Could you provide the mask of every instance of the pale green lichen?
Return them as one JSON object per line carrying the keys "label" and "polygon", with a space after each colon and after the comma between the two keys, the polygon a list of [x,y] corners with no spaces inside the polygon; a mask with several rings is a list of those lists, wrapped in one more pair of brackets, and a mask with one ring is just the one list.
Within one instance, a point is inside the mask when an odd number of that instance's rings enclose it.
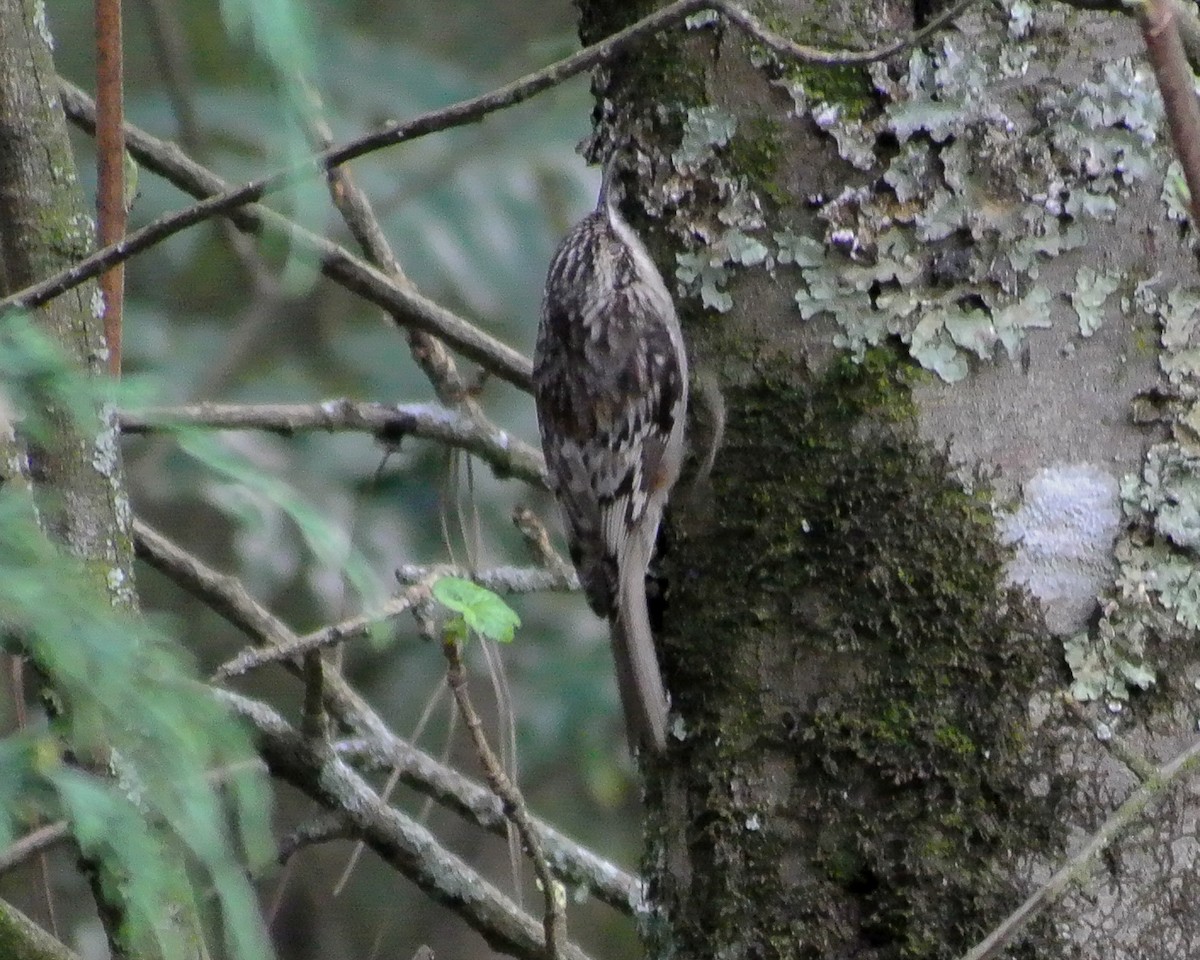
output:
{"label": "pale green lichen", "polygon": [[1177,160],[1173,160],[1169,166],[1165,177],[1162,191],[1160,196],[1166,207],[1168,219],[1180,223],[1186,223],[1188,219],[1188,208],[1190,201],[1190,194],[1180,165]]}
{"label": "pale green lichen", "polygon": [[1131,687],[1146,689],[1154,683],[1155,675],[1144,662],[1146,634],[1145,626],[1135,621],[1123,624],[1119,630],[1112,616],[1118,607],[1114,602],[1103,607],[1107,616],[1100,621],[1093,636],[1086,631],[1078,632],[1064,643],[1065,659],[1072,672],[1071,697],[1082,702],[1104,699],[1119,701],[1128,700]]}
{"label": "pale green lichen", "polygon": [[[1081,634],[1067,644],[1066,650],[1074,681],[1072,691],[1078,699],[1127,698],[1131,687],[1146,687],[1154,682],[1164,657],[1170,657],[1171,640],[1200,630],[1200,413],[1196,402],[1200,394],[1200,351],[1192,347],[1200,306],[1200,289],[1176,286],[1161,295],[1154,288],[1160,277],[1138,284],[1124,306],[1127,311],[1140,310],[1157,322],[1160,332],[1160,366],[1169,384],[1168,398],[1153,416],[1141,415],[1140,422],[1168,423],[1174,438],[1149,446],[1140,471],[1124,478],[1120,491],[1127,529],[1115,548],[1117,572],[1110,596],[1105,598],[1099,623],[1091,635]],[[1149,645],[1153,639],[1167,644],[1152,658]]]}
{"label": "pale green lichen", "polygon": [[1139,534],[1121,538],[1115,549],[1118,571],[1111,596],[1106,598],[1095,631],[1075,635],[1064,647],[1073,675],[1072,694],[1081,701],[1102,698],[1127,699],[1131,687],[1146,688],[1156,681],[1157,666],[1150,658],[1149,645],[1152,639],[1169,639],[1200,630],[1200,458],[1175,442],[1152,445],[1141,473],[1125,478],[1120,491],[1127,522]]}
{"label": "pale green lichen", "polygon": [[[802,283],[793,295],[802,320],[828,314],[840,327],[836,342],[857,356],[890,336],[900,339],[917,362],[950,383],[966,377],[972,362],[993,363],[1001,346],[1010,359],[1019,355],[1030,332],[1050,325],[1054,300],[1038,281],[1040,263],[1086,244],[1089,223],[1114,219],[1118,196],[1162,167],[1154,148],[1161,111],[1151,76],[1129,58],[1108,61],[1090,81],[1042,95],[1036,111],[1053,136],[1026,136],[994,88],[1024,74],[1037,51],[1036,10],[1031,4],[1018,0],[1008,6],[1007,37],[985,33],[943,35],[932,50],[913,50],[900,77],[879,63],[857,74],[878,98],[873,106],[834,99],[818,77],[778,65],[773,83],[792,96],[795,117],[812,122],[829,137],[844,160],[862,170],[877,171],[887,189],[855,186],[835,196],[810,197],[820,227],[810,236],[766,226],[761,191],[729,161],[735,139],[745,136],[735,116],[710,104],[681,109],[681,140],[650,212],[676,206],[700,176],[719,193],[714,220],[688,222],[677,229],[692,248],[678,256],[676,274],[682,293],[698,297],[704,308],[723,313],[733,307],[730,281],[738,269],[798,270]],[[1082,337],[1094,334],[1120,278],[1099,274],[1079,277],[1072,300]],[[771,70],[770,54],[758,50],[759,65]]]}
{"label": "pale green lichen", "polygon": [[733,305],[732,297],[723,289],[731,274],[718,257],[714,258],[705,251],[677,253],[676,257],[677,267],[674,275],[688,291],[699,295],[704,308],[721,313],[729,311]]}
{"label": "pale green lichen", "polygon": [[[1072,323],[1079,338],[1092,337],[1106,320],[1143,311],[1162,326],[1162,368],[1172,386],[1190,391],[1179,405],[1174,446],[1156,453],[1124,489],[1127,524],[1148,534],[1145,543],[1124,534],[1117,544],[1118,577],[1102,598],[1102,617],[1091,633],[1072,633],[1064,646],[1076,696],[1122,698],[1154,681],[1147,646],[1151,638],[1200,624],[1200,576],[1192,573],[1195,547],[1189,540],[1200,509],[1190,449],[1200,450],[1200,348],[1191,346],[1200,297],[1179,289],[1156,292],[1148,282],[1115,298],[1134,278],[1075,263],[1068,311],[1039,277],[1044,264],[1087,245],[1095,225],[1113,223],[1121,200],[1140,184],[1161,182],[1162,203],[1182,223],[1187,196],[1177,169],[1168,171],[1159,139],[1161,107],[1153,79],[1138,59],[1116,58],[1095,66],[1092,78],[1065,88],[1040,87],[1033,101],[1010,100],[1005,88],[1024,77],[1039,53],[1039,20],[1069,17],[1023,0],[1011,0],[1004,37],[991,30],[944,35],[928,50],[911,51],[904,71],[875,64],[867,72],[876,99],[841,99],[818,78],[780,66],[774,84],[792,96],[795,118],[816,125],[849,165],[874,174],[870,184],[808,198],[817,223],[802,229],[763,222],[760,192],[723,161],[739,126],[716,109],[701,107],[685,112],[683,142],[673,161],[677,177],[660,196],[663,209],[680,197],[679,181],[700,174],[720,191],[720,212],[712,222],[685,224],[694,247],[678,259],[677,280],[709,310],[732,309],[731,279],[739,269],[766,269],[779,278],[798,277],[794,297],[800,321],[826,315],[836,324],[835,343],[859,361],[885,340],[904,344],[911,358],[946,382],[962,380],[975,365],[1023,357],[1028,338],[1055,323]],[[770,68],[770,54],[758,50],[758,65]]]}
{"label": "pale green lichen", "polygon": [[688,110],[685,117],[680,143],[672,155],[674,165],[682,172],[696,172],[714,157],[715,149],[726,145],[737,130],[737,117],[715,106],[703,106]]}
{"label": "pale green lichen", "polygon": [[731,309],[734,301],[725,288],[731,276],[731,267],[774,266],[772,252],[760,235],[766,228],[760,196],[750,187],[747,176],[728,174],[719,154],[729,146],[738,132],[737,118],[716,107],[703,106],[685,110],[681,141],[671,158],[677,192],[703,172],[711,186],[717,188],[719,201],[712,219],[703,223],[692,222],[688,238],[693,248],[677,254],[675,275],[682,293],[699,296],[704,308],[721,313]]}
{"label": "pale green lichen", "polygon": [[1091,337],[1100,327],[1104,318],[1104,305],[1109,296],[1116,291],[1119,284],[1117,277],[1111,274],[1099,272],[1085,265],[1076,272],[1076,289],[1071,295],[1072,306],[1078,317],[1080,335],[1086,338]]}
{"label": "pale green lichen", "polygon": [[44,0],[37,0],[34,6],[34,26],[48,50],[54,50],[54,39],[49,29],[46,12],[46,8]]}
{"label": "pale green lichen", "polygon": [[[798,268],[803,281],[794,298],[803,320],[826,313],[839,324],[838,342],[858,355],[887,336],[899,337],[916,361],[950,383],[966,376],[972,361],[994,361],[997,345],[1014,358],[1031,330],[1048,327],[1054,298],[1037,282],[1040,262],[1084,245],[1089,222],[1113,220],[1119,195],[1161,167],[1153,148],[1161,112],[1150,75],[1127,58],[1107,62],[1092,81],[1044,96],[1039,108],[1054,133],[1052,138],[1025,137],[991,90],[1007,78],[1023,76],[1035,51],[1034,7],[1019,1],[1009,6],[1008,41],[988,34],[943,37],[933,51],[912,51],[905,74],[897,79],[879,64],[869,70],[882,106],[873,115],[848,117],[842,106],[823,102],[793,75],[776,82],[792,95],[796,115],[806,115],[834,140],[843,159],[861,169],[879,169],[890,191],[852,188],[835,197],[813,197],[826,231],[803,246],[790,230],[773,235],[775,246],[765,261]],[[1083,337],[1095,332],[1120,278],[1099,274],[1081,278],[1072,300]],[[882,150],[885,135],[893,146]]]}

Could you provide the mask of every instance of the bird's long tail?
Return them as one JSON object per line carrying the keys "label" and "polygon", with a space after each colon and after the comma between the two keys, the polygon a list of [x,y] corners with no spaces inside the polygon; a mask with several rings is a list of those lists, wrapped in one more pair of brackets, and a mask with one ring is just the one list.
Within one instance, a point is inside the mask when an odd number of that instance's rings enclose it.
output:
{"label": "bird's long tail", "polygon": [[646,750],[657,753],[664,752],[666,744],[666,723],[668,707],[649,622],[645,588],[645,563],[624,563],[618,594],[617,608],[611,622],[611,640],[619,689],[631,751]]}

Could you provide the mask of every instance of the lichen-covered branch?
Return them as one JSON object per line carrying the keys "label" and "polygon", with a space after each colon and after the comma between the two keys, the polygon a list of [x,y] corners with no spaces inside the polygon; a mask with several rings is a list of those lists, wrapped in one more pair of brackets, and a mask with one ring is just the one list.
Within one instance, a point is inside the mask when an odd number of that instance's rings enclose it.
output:
{"label": "lichen-covered branch", "polygon": [[579,589],[578,579],[573,570],[566,568],[553,569],[506,566],[473,570],[447,565],[430,566],[407,564],[397,569],[396,576],[399,581],[406,584],[417,583],[434,574],[458,577],[470,580],[494,592],[508,594],[514,594],[549,591],[575,591]]}
{"label": "lichen-covered branch", "polygon": [[[338,752],[357,765],[365,765],[380,772],[398,771],[400,780],[463,817],[499,836],[505,835],[507,822],[499,799],[489,790],[389,732],[383,736],[345,740],[335,745]],[[590,891],[602,901],[622,913],[636,916],[646,911],[646,905],[640,880],[612,862],[598,856],[535,817],[534,824],[553,870],[569,886]]]}
{"label": "lichen-covered branch", "polygon": [[213,674],[213,681],[223,682],[267,665],[302,657],[325,648],[368,636],[373,629],[401,616],[430,595],[428,582],[421,582],[404,591],[401,596],[391,599],[369,615],[355,617],[323,628],[286,643],[264,649],[253,649],[244,651],[221,666]]}
{"label": "lichen-covered branch", "polygon": [[69,836],[69,828],[65,821],[57,821],[32,830],[0,852],[0,876],[34,856]]}
{"label": "lichen-covered branch", "polygon": [[[455,911],[495,949],[531,960],[546,957],[546,946],[539,923],[457,857],[445,849],[428,830],[384,802],[367,783],[333,752],[318,750],[268,706],[230,692],[216,690],[216,695],[254,728],[262,755],[273,775],[284,779],[328,809],[344,816],[363,840],[385,861],[415,883],[435,901]],[[574,945],[564,944],[559,955],[566,960],[586,960],[586,955]]]}
{"label": "lichen-covered branch", "polygon": [[[18,289],[87,256],[93,244],[91,223],[78,180],[63,113],[56,106],[56,75],[43,28],[38,29],[34,2],[1,0],[0,33],[7,41],[0,48],[0,260],[8,289]],[[95,570],[100,589],[111,594],[114,602],[132,606],[132,554],[126,526],[128,507],[122,487],[115,429],[96,409],[93,423],[77,423],[63,407],[47,398],[47,434],[35,451],[24,451],[35,459],[35,490],[45,491],[40,513],[47,532]],[[106,352],[96,287],[90,284],[31,314],[39,328],[51,337],[81,376],[102,374]]]}
{"label": "lichen-covered branch", "polygon": [[[19,289],[87,257],[95,242],[63,116],[56,97],[57,78],[43,6],[30,0],[0,0],[0,293]],[[123,484],[115,424],[100,411],[97,400],[89,410],[72,410],[50,389],[16,413],[42,421],[37,444],[15,436],[0,436],[0,484],[16,473],[30,480],[43,532],[79,560],[98,596],[107,596],[114,605],[132,609],[136,604],[133,588],[133,557],[128,530],[129,508]],[[107,354],[100,314],[103,301],[94,282],[30,313],[35,327],[48,336],[79,380],[102,373]],[[82,853],[78,862],[91,887],[113,957],[126,956],[125,899],[119,891],[101,882],[102,863]],[[52,697],[54,713],[69,717],[73,704]],[[183,927],[196,918],[183,909],[174,921]],[[51,691],[56,677],[47,677]]]}
{"label": "lichen-covered branch", "polygon": [[[482,786],[469,780],[394,734],[336,670],[326,667],[324,681],[326,709],[355,732],[359,742],[348,744],[343,751],[371,759],[382,769],[397,770],[401,781],[453,811],[493,832],[503,833],[506,822],[497,798]],[[300,642],[295,633],[254,599],[237,579],[217,572],[139,520],[134,525],[138,555],[184,589],[198,598],[257,642],[271,648],[285,648]],[[638,880],[539,821],[534,821],[554,871],[569,885],[589,889],[606,903],[623,912],[636,913],[644,907]]]}

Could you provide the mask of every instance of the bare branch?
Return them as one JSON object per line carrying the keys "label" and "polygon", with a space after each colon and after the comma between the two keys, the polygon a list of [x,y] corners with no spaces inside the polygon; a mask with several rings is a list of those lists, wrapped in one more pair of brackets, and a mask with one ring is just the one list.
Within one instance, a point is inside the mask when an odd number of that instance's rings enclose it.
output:
{"label": "bare branch", "polygon": [[312,745],[328,746],[328,719],[324,709],[324,667],[319,649],[311,649],[303,654],[302,665],[304,684],[301,730],[303,735]]}
{"label": "bare branch", "polygon": [[[365,193],[356,184],[347,166],[331,167],[326,176],[331,200],[367,259],[402,287],[413,287],[401,267]],[[480,413],[452,357],[437,338],[409,327],[408,338],[411,354],[432,384],[439,400],[447,406],[464,406],[472,415]],[[315,91],[305,83],[313,109],[304,119],[313,148],[323,150],[330,149],[334,144],[332,132],[320,114],[320,101]]]}
{"label": "bare branch", "polygon": [[1082,877],[1095,857],[1113,844],[1116,839],[1186,774],[1192,771],[1200,761],[1200,738],[1159,769],[1127,799],[1062,867],[972,950],[963,956],[962,960],[993,960],[1037,915],[1060,898],[1072,883]]}
{"label": "bare branch", "polygon": [[278,843],[277,864],[284,865],[303,848],[337,840],[355,840],[355,832],[340,813],[326,812],[302,824],[280,839]]}
{"label": "bare branch", "polygon": [[[328,810],[342,814],[367,844],[385,861],[415,883],[435,901],[455,911],[495,949],[530,960],[541,960],[545,955],[545,943],[538,923],[456,856],[445,850],[428,830],[381,800],[365,781],[334,753],[317,750],[268,706],[222,689],[213,693],[254,728],[262,754],[271,772],[307,794]],[[586,954],[568,943],[559,954],[567,960],[586,960]]]}
{"label": "bare branch", "polygon": [[[498,801],[486,788],[469,780],[394,734],[339,672],[326,665],[324,680],[325,707],[362,739],[339,748],[339,752],[371,759],[380,769],[397,770],[402,781],[449,809],[491,831],[503,834],[506,823]],[[212,569],[139,520],[134,522],[136,554],[263,645],[282,646],[297,643],[299,638],[246,592],[240,581]],[[638,913],[644,909],[639,880],[595,855],[542,822],[535,822],[553,867],[566,883],[592,890],[599,899],[625,913]]]}
{"label": "bare branch", "polygon": [[220,667],[213,675],[213,681],[222,682],[269,664],[291,660],[297,657],[305,657],[323,648],[336,645],[366,636],[377,626],[399,617],[429,595],[428,582],[422,582],[387,602],[378,610],[370,614],[352,618],[269,648],[244,651]]}
{"label": "bare branch", "polygon": [[514,594],[549,591],[572,592],[580,589],[577,577],[572,569],[566,566],[556,569],[510,567],[506,566],[477,570],[462,568],[447,564],[431,566],[406,564],[397,569],[396,576],[401,583],[409,584],[421,581],[432,576],[452,576],[469,580],[497,593]]}
{"label": "bare branch", "polygon": [[69,829],[66,821],[58,821],[32,830],[14,842],[0,853],[0,876],[32,857],[40,853],[69,836]]}
{"label": "bare branch", "polygon": [[228,621],[261,643],[282,647],[296,639],[294,633],[253,598],[237,578],[217,572],[180,548],[144,522],[135,519],[132,526],[136,556],[154,567],[201,599]]}
{"label": "bare branch", "polygon": [[[389,732],[384,737],[367,737],[337,742],[334,749],[346,759],[380,772],[397,771],[401,781],[463,817],[499,836],[505,836],[507,824],[500,801],[491,791]],[[608,905],[625,914],[638,915],[646,909],[639,879],[572,840],[542,821],[535,819],[534,824],[554,872],[569,886],[587,889]]]}
{"label": "bare branch", "polygon": [[[398,325],[423,331],[441,339],[500,378],[526,391],[531,390],[531,361],[457,315],[406,286],[402,286],[334,242],[308,230],[264,206],[255,204],[225,212],[240,229],[255,234],[266,228],[285,237],[298,248],[309,252],[318,259],[322,273],[338,284],[387,311]],[[125,127],[127,149],[142,166],[161,175],[194,197],[216,196],[229,188],[225,181],[185,155],[177,146],[158,139],[128,123]],[[85,129],[93,132],[95,123],[94,104],[84,92],[60,80],[61,101],[69,119]]]}
{"label": "bare branch", "polygon": [[[802,45],[766,29],[756,18],[726,0],[678,0],[608,38],[496,90],[407,121],[389,124],[379,131],[325,151],[306,160],[208,198],[188,208],[163,217],[87,257],[67,269],[0,300],[0,312],[17,307],[37,306],[107,269],[189,227],[263,198],[299,179],[318,175],[367,153],[477,121],[490,114],[522,102],[601,63],[642,38],[674,25],[700,10],[714,10],[780,56],[800,62],[832,66],[866,64],[886,58],[923,39],[965,11],[976,0],[960,0],[920,30],[883,47],[868,51],[829,51]],[[388,278],[371,268],[378,280],[392,285]],[[449,343],[454,341],[431,329]]]}
{"label": "bare branch", "polygon": [[513,524],[521,534],[532,557],[544,568],[568,580],[573,576],[572,567],[554,550],[547,530],[538,515],[525,506],[519,506],[514,509],[512,517]]}
{"label": "bare branch", "polygon": [[531,861],[542,889],[544,905],[543,924],[547,957],[551,960],[561,960],[566,939],[565,892],[552,873],[538,834],[532,823],[525,801],[518,788],[506,774],[500,761],[489,745],[479,717],[469,697],[459,643],[448,634],[443,641],[443,652],[448,664],[447,680],[485,773],[485,777],[494,794],[500,799],[505,816],[514,826]]}
{"label": "bare branch", "polygon": [[76,954],[7,902],[0,900],[0,943],[5,944],[5,960],[80,960]]}
{"label": "bare branch", "polygon": [[515,476],[545,490],[546,486],[544,462],[540,452],[502,429],[468,415],[429,404],[392,405],[377,403],[356,403],[346,399],[333,399],[314,404],[268,404],[254,405],[201,403],[194,405],[124,411],[119,414],[119,425],[124,434],[139,434],[181,427],[263,430],[286,435],[309,430],[370,432],[383,441],[393,443],[408,435],[434,440],[465,450],[488,463],[499,477]]}

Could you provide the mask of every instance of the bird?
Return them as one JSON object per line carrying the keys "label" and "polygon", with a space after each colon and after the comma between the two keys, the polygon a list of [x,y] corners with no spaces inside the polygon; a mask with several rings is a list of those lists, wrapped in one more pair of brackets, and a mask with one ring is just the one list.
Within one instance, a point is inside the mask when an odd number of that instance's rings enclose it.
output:
{"label": "bird", "polygon": [[647,610],[646,575],[669,494],[678,478],[684,453],[688,392],[688,359],[678,316],[668,288],[640,238],[618,210],[614,187],[618,160],[615,153],[606,165],[596,207],[568,232],[551,259],[546,281],[533,364],[534,397],[549,482],[564,521],[570,555],[591,610],[608,620],[617,679],[631,753],[665,751],[668,707]]}

